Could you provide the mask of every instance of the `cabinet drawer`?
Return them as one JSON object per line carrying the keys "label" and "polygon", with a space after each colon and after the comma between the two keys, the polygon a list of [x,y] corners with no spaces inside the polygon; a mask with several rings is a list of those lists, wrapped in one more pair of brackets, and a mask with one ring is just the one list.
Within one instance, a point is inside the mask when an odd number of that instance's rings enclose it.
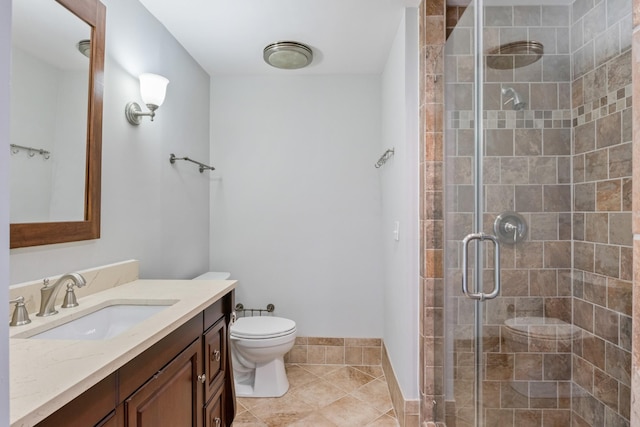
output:
{"label": "cabinet drawer", "polygon": [[115,409],[116,403],[116,392],[117,376],[115,373],[110,375],[38,424],[37,427],[80,427],[93,426],[97,424],[108,414]]}
{"label": "cabinet drawer", "polygon": [[204,359],[206,380],[205,387],[205,402],[209,401],[219,387],[221,386],[225,376],[225,368],[227,365],[227,327],[224,319],[220,319],[217,323],[212,326],[204,335]]}
{"label": "cabinet drawer", "polygon": [[210,306],[204,310],[204,317],[203,330],[206,330],[219,320],[222,317],[226,315],[228,320],[230,315],[234,310],[234,302],[235,300],[234,295],[235,295],[233,290],[227,294]]}
{"label": "cabinet drawer", "polygon": [[205,427],[226,427],[225,421],[223,415],[223,410],[224,406],[223,403],[224,396],[222,392],[224,388],[220,387],[217,391],[212,399],[205,408]]}
{"label": "cabinet drawer", "polygon": [[199,339],[202,334],[202,313],[200,313],[171,333],[166,337],[154,345],[137,357],[119,369],[120,376],[118,386],[119,404],[125,397],[129,396],[149,378],[151,377],[168,363],[179,353],[194,341]]}

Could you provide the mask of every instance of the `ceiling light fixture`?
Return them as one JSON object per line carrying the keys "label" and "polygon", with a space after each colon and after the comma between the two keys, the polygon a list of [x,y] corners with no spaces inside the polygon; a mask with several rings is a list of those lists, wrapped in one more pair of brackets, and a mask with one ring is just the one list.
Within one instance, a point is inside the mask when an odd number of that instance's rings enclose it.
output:
{"label": "ceiling light fixture", "polygon": [[91,53],[91,41],[87,39],[86,39],[79,41],[76,45],[77,50],[85,56],[89,58]]}
{"label": "ceiling light fixture", "polygon": [[313,53],[310,47],[301,43],[293,41],[280,41],[266,46],[263,51],[263,57],[266,63],[274,67],[284,69],[297,69],[302,68],[310,64],[313,59]]}

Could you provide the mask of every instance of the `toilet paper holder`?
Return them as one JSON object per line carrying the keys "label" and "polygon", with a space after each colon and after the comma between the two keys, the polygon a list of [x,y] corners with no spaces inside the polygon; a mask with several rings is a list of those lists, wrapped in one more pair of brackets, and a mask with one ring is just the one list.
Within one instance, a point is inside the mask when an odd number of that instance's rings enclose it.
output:
{"label": "toilet paper holder", "polygon": [[250,316],[254,316],[254,312],[258,312],[258,316],[262,316],[262,313],[265,312],[270,313],[274,312],[275,308],[274,304],[268,303],[266,309],[261,309],[247,308],[246,309],[242,303],[237,303],[235,307],[235,311],[239,313],[240,312],[242,312],[243,317],[247,315],[246,313],[249,312],[251,313]]}

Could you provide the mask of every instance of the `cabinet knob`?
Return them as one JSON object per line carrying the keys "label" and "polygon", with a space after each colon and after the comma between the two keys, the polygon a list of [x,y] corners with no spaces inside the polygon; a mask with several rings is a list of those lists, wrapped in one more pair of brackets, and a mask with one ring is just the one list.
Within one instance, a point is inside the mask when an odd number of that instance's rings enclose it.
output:
{"label": "cabinet knob", "polygon": [[197,380],[204,384],[206,381],[206,375],[204,374],[200,374],[202,375],[198,375],[197,379],[199,379]]}
{"label": "cabinet knob", "polygon": [[211,360],[216,362],[220,361],[221,354],[219,350],[214,350],[211,354]]}
{"label": "cabinet knob", "polygon": [[215,420],[215,427],[220,427],[221,425],[221,419],[218,417],[216,417]]}

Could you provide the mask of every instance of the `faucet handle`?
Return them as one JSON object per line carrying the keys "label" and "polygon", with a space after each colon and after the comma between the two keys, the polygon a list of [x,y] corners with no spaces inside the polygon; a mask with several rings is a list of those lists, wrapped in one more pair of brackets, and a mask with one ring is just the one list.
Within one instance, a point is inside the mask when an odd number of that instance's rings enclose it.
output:
{"label": "faucet handle", "polygon": [[68,283],[64,299],[61,308],[68,308],[75,307],[79,305],[76,298],[73,288],[73,283]]}
{"label": "faucet handle", "polygon": [[10,326],[18,326],[27,324],[31,322],[27,311],[24,303],[24,299],[23,295],[18,297],[8,302],[11,303],[16,304],[13,314],[12,319],[10,322]]}

